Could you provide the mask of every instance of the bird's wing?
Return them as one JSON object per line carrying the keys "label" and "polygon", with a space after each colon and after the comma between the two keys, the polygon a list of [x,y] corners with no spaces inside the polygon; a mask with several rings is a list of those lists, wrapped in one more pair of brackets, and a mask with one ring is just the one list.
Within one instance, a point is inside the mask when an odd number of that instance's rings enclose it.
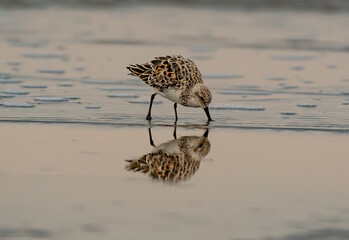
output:
{"label": "bird's wing", "polygon": [[181,56],[169,56],[164,57],[156,57],[148,63],[131,65],[127,67],[131,72],[131,74],[139,77],[146,83],[152,87],[160,91],[163,91],[169,87],[184,88],[189,87],[197,83],[202,82],[201,74],[194,63],[194,62],[189,59],[185,58]]}

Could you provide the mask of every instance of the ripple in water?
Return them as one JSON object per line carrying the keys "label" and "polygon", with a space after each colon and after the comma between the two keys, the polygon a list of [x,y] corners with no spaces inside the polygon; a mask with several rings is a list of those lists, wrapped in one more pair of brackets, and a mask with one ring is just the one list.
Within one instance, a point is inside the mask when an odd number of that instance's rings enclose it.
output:
{"label": "ripple in water", "polygon": [[318,106],[316,104],[306,103],[301,103],[296,105],[299,107],[312,108],[314,108]]}
{"label": "ripple in water", "polygon": [[[150,102],[150,100],[140,99],[136,100],[132,100],[128,101],[129,103],[136,104],[149,104]],[[155,100],[154,99],[153,104],[161,104],[162,102],[163,101]]]}
{"label": "ripple in water", "polygon": [[131,94],[116,93],[114,94],[109,94],[108,97],[113,98],[139,98],[139,95]]}
{"label": "ripple in water", "polygon": [[85,106],[86,109],[99,109],[102,107],[98,106]]}
{"label": "ripple in water", "polygon": [[285,77],[269,77],[265,79],[268,79],[266,80],[275,81],[284,81],[288,79]]}
{"label": "ripple in water", "polygon": [[62,54],[24,54],[21,56],[25,58],[40,59],[57,59],[66,60],[68,59],[68,55]]}
{"label": "ripple in water", "polygon": [[2,93],[16,95],[27,95],[29,92],[13,88],[9,89],[2,91]]}
{"label": "ripple in water", "polygon": [[69,98],[55,97],[38,97],[34,98],[35,101],[48,102],[65,102],[69,101]]}
{"label": "ripple in water", "polygon": [[256,91],[222,91],[218,92],[219,94],[226,95],[271,95],[271,93],[270,92]]}
{"label": "ripple in water", "polygon": [[15,95],[8,94],[4,94],[0,93],[0,99],[3,98],[13,98],[14,96]]}
{"label": "ripple in water", "polygon": [[335,65],[328,65],[327,68],[330,69],[334,69],[338,67]]}
{"label": "ripple in water", "polygon": [[10,79],[11,77],[11,75],[7,73],[0,73],[0,79]]}
{"label": "ripple in water", "polygon": [[210,109],[215,110],[238,110],[255,111],[263,111],[266,109],[263,107],[257,106],[253,106],[245,105],[247,106],[242,105],[238,105],[224,104],[217,104],[219,105],[214,105],[210,106]]}
{"label": "ripple in water", "polygon": [[142,91],[149,90],[148,88],[144,88],[128,87],[109,87],[105,86],[107,87],[100,87],[97,89],[104,91]]}
{"label": "ripple in water", "polygon": [[290,61],[303,61],[314,60],[315,58],[315,56],[303,55],[292,55],[294,56],[290,55],[286,55],[284,56],[271,56],[271,59],[275,60]]}
{"label": "ripple in water", "polygon": [[279,114],[283,115],[292,116],[298,114],[294,112],[282,112]]}
{"label": "ripple in water", "polygon": [[70,100],[78,100],[82,98],[79,97],[72,96],[67,98]]}
{"label": "ripple in water", "polygon": [[15,38],[16,39],[8,39],[8,42],[12,45],[18,47],[27,47],[38,48],[43,46],[48,43],[47,42],[43,40],[34,40],[30,41],[30,40],[19,39]]}
{"label": "ripple in water", "polygon": [[23,85],[20,87],[24,88],[35,89],[44,89],[48,87],[45,85]]}
{"label": "ripple in water", "polygon": [[63,70],[39,70],[36,72],[40,73],[49,74],[53,74],[60,75],[65,73],[65,71]]}
{"label": "ripple in water", "polygon": [[14,84],[21,83],[24,81],[12,79],[0,79],[0,84]]}
{"label": "ripple in water", "polygon": [[71,87],[75,85],[71,84],[59,84],[56,86],[63,87]]}
{"label": "ripple in water", "polygon": [[288,90],[289,89],[296,89],[300,87],[296,86],[284,85],[279,85],[283,88],[282,89]]}
{"label": "ripple in water", "polygon": [[19,66],[22,64],[19,62],[7,62],[6,64],[9,66]]}
{"label": "ripple in water", "polygon": [[82,80],[82,83],[89,84],[101,84],[105,85],[116,84],[120,84],[120,81],[104,80],[98,80],[90,79],[89,79]]}
{"label": "ripple in water", "polygon": [[1,106],[5,107],[9,107],[24,108],[32,108],[36,106],[33,104],[28,103],[24,102],[2,102],[4,103],[0,103]]}

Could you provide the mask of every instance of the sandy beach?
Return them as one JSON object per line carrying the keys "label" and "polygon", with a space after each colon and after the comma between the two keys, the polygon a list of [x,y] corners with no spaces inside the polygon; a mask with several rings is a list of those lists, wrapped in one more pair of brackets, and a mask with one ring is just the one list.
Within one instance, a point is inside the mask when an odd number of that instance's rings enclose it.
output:
{"label": "sandy beach", "polygon": [[[0,164],[0,239],[188,239],[277,240],[348,239],[349,195],[347,191],[348,173],[349,116],[348,27],[349,19],[346,12],[255,9],[166,6],[126,5],[105,8],[55,6],[38,8],[0,8]],[[132,63],[144,63],[154,56],[178,54],[194,59],[214,97],[209,109],[215,121],[208,124],[203,110],[179,106],[175,140],[173,103],[159,96],[154,103],[151,124],[145,119],[152,90],[139,79],[127,75],[126,66]],[[178,161],[160,162],[148,160],[158,153],[159,148]],[[166,179],[159,177],[161,163],[174,170]],[[140,166],[129,164],[144,157],[148,161]],[[155,147],[150,145],[150,133]]]}

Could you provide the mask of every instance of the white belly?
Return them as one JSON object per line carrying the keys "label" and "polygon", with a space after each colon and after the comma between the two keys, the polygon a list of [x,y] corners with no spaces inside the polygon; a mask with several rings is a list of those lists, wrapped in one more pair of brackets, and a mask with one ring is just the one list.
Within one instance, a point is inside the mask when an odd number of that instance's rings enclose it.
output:
{"label": "white belly", "polygon": [[177,89],[172,88],[168,88],[165,92],[156,91],[157,93],[163,97],[168,99],[174,102],[181,104],[181,98],[180,100],[181,92],[181,91]]}

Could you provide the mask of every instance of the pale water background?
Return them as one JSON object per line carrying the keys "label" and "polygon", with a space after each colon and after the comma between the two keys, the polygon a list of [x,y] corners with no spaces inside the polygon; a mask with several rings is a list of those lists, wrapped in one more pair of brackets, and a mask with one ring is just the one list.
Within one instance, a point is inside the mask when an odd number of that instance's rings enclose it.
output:
{"label": "pale water background", "polygon": [[[349,239],[348,219],[349,203],[348,185],[349,103],[349,14],[345,11],[330,11],[322,6],[299,11],[292,6],[267,8],[238,8],[233,4],[228,7],[204,5],[179,6],[123,4],[96,8],[83,4],[50,6],[46,1],[32,6],[9,8],[8,2],[0,11],[0,148],[1,152],[0,177],[0,239],[50,238],[55,239],[283,239]],[[147,129],[151,127],[156,146],[172,139],[174,115],[172,103],[158,96],[153,107],[153,120],[151,125],[145,119],[151,90],[138,79],[127,76],[126,66],[131,63],[144,63],[153,57],[168,54],[180,54],[191,58],[196,62],[213,94],[211,114],[215,121],[207,125],[203,110],[179,107],[178,136],[200,136],[209,127],[210,153],[201,160],[200,167],[190,179],[176,183],[152,180],[148,175],[125,171],[126,160],[139,157],[151,151]]]}

